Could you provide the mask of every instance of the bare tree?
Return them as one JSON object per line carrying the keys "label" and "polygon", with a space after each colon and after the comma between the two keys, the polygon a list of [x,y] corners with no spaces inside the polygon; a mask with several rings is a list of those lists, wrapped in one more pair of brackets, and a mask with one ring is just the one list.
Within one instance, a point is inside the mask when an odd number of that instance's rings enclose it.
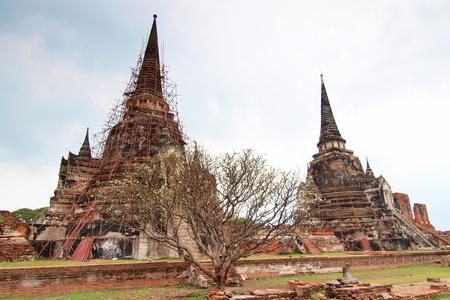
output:
{"label": "bare tree", "polygon": [[[130,167],[125,179],[114,181],[103,196],[113,202],[113,209],[131,220],[131,225],[152,240],[165,244],[181,253],[187,261],[195,265],[203,272],[214,280],[219,289],[223,289],[229,271],[233,263],[241,258],[268,251],[269,247],[273,251],[273,245],[279,245],[280,238],[292,236],[292,228],[300,223],[314,200],[299,202],[300,175],[298,171],[292,172],[285,172],[269,166],[265,158],[249,150],[213,157],[195,147],[182,152],[172,152],[150,158],[146,164],[135,164]],[[189,234],[203,254],[210,257],[215,271],[210,271],[201,260],[196,257],[192,247],[187,245],[180,237],[182,232]]]}

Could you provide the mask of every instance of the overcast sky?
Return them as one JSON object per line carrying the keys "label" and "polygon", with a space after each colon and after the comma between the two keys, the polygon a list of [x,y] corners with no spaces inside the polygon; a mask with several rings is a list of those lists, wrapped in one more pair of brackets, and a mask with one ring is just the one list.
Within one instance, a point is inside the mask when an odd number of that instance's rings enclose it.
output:
{"label": "overcast sky", "polygon": [[135,0],[59,1],[4,1],[0,3],[0,209],[12,211],[21,207],[35,208],[47,206],[57,184],[60,159],[71,151],[78,154],[88,126],[92,134],[100,132],[110,110],[121,96],[152,24],[152,15],[156,13],[160,46],[164,45],[163,62],[170,67],[169,77],[178,84],[178,111],[186,133],[212,152],[228,152],[236,149],[253,148],[266,155],[271,163],[284,169],[301,168],[303,172],[317,150],[320,128],[320,74],[323,74],[334,115],[341,134],[364,165],[367,156],[376,176],[384,175],[394,191],[408,194],[412,203],[426,203],[433,226],[440,230],[448,230],[450,167],[449,111],[450,107],[450,1],[334,1],[229,1],[141,1]]}

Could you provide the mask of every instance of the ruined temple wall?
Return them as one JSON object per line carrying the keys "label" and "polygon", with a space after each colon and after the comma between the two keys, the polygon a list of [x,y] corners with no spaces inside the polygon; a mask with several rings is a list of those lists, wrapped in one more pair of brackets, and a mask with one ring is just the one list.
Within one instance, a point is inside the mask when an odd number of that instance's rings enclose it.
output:
{"label": "ruined temple wall", "polygon": [[409,197],[407,194],[399,193],[393,193],[394,204],[394,208],[401,212],[408,220],[413,221],[413,216]]}
{"label": "ruined temple wall", "polygon": [[0,261],[12,261],[33,260],[34,258],[35,252],[33,248],[29,243],[27,239],[30,231],[30,227],[28,223],[23,222],[17,217],[8,211],[0,211]]}
{"label": "ruined temple wall", "polygon": [[428,215],[427,208],[425,204],[415,203],[414,206],[414,210],[415,222],[426,225],[430,224],[429,216]]}
{"label": "ruined temple wall", "polygon": [[87,159],[69,152],[68,159],[62,158],[59,170],[57,187],[54,192],[54,196],[50,197],[50,207],[36,218],[35,217],[34,224],[39,225],[48,225],[50,224],[55,225],[55,220],[59,226],[70,210],[73,204],[77,202],[94,174],[98,168],[98,159]]}
{"label": "ruined temple wall", "polygon": [[314,157],[314,159],[310,164],[310,174],[313,178],[315,183],[320,190],[333,188],[346,187],[358,187],[363,188],[365,184],[365,175],[359,158],[353,155],[351,151],[336,149],[330,149],[332,150],[320,154]]}
{"label": "ruined temple wall", "polygon": [[376,185],[380,195],[380,203],[382,203],[387,206],[388,209],[394,209],[394,203],[393,194],[391,188],[389,184],[384,177],[381,176],[376,179]]}
{"label": "ruined temple wall", "polygon": [[132,263],[75,266],[60,266],[44,267],[22,268],[4,268],[0,269],[0,296],[13,295],[48,294],[55,292],[56,288],[60,292],[73,292],[83,290],[122,289],[150,286],[173,285],[181,284],[187,282],[187,269],[188,265],[184,262],[156,262],[152,263]]}

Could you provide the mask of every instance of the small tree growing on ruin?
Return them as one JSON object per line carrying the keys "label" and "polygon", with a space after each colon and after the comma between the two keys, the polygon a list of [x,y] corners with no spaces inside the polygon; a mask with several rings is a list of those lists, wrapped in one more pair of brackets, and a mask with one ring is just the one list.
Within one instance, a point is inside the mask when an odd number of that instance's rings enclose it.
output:
{"label": "small tree growing on ruin", "polygon": [[[103,196],[113,203],[112,208],[117,214],[127,216],[131,225],[152,240],[166,245],[182,254],[187,261],[193,264],[214,280],[219,289],[223,289],[229,271],[233,263],[242,258],[272,250],[281,245],[280,238],[292,237],[292,228],[298,224],[306,213],[312,201],[304,201],[299,205],[298,197],[300,182],[299,172],[286,172],[270,167],[265,159],[250,150],[212,157],[203,150],[199,151],[195,148],[186,150],[182,155],[176,152],[150,158],[147,164],[133,164],[124,179],[114,181]],[[210,257],[215,271],[210,271],[196,256],[192,248],[180,237],[188,234],[204,255]]]}

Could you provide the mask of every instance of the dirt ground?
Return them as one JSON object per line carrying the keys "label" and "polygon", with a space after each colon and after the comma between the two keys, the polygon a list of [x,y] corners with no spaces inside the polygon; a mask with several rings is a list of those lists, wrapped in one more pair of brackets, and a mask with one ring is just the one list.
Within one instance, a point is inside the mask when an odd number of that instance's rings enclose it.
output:
{"label": "dirt ground", "polygon": [[[202,296],[206,294],[210,291],[215,289],[213,287],[206,289],[200,289],[196,287],[184,286],[176,286],[178,287],[155,288],[149,288],[150,292],[150,299],[185,299],[189,297],[193,297],[198,296],[198,299],[203,299]],[[251,291],[261,289],[271,289],[286,288],[286,283],[274,283],[267,281],[263,281],[254,280],[247,282],[244,286],[240,287],[234,286],[230,287],[226,287],[226,291],[229,291],[236,294],[249,294]],[[149,295],[141,295],[143,296],[132,295],[132,298],[128,299],[149,299]]]}

